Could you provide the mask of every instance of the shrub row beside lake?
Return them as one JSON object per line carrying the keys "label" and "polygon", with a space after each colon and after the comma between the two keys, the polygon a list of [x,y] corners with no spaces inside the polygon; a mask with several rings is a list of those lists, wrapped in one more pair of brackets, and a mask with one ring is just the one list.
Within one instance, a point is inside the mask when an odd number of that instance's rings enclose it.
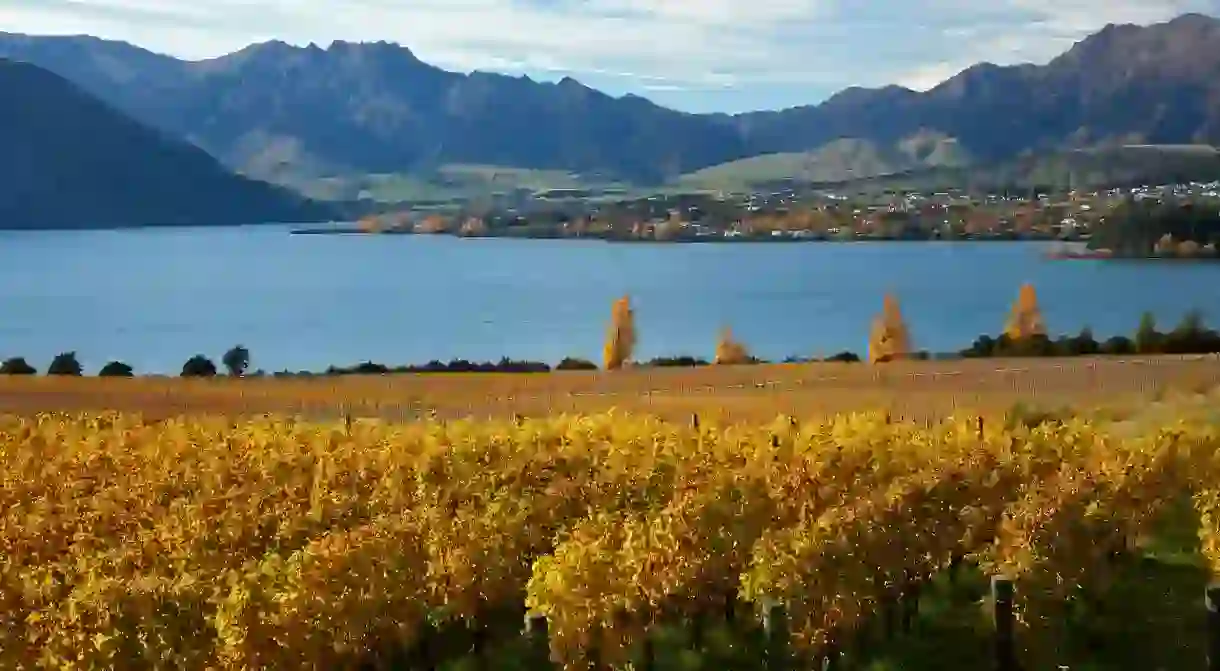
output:
{"label": "shrub row beside lake", "polygon": [[[1039,334],[1016,340],[1006,334],[979,336],[968,349],[952,354],[910,353],[903,358],[912,360],[1015,357],[1065,357],[1107,355],[1204,354],[1220,353],[1220,333],[1204,326],[1198,313],[1193,311],[1173,330],[1161,333],[1147,314],[1134,336],[1116,336],[1099,341],[1087,327],[1077,335],[1052,338]],[[597,363],[582,358],[566,358],[553,366],[544,362],[504,358],[497,362],[474,362],[459,358],[448,362],[433,361],[422,365],[389,366],[367,361],[353,366],[331,366],[321,373],[284,371],[268,374],[262,371],[246,372],[250,354],[244,348],[234,348],[244,354],[235,357],[232,350],[221,359],[227,374],[234,377],[287,377],[467,373],[548,373],[554,371],[599,371]],[[706,359],[685,355],[661,357],[637,363],[636,368],[689,368],[717,365]],[[51,376],[82,376],[84,370],[73,351],[55,356],[45,373]],[[221,374],[220,368],[204,355],[194,355],[184,364],[180,376],[185,377],[213,377]],[[0,375],[36,375],[39,371],[22,357],[14,357],[0,363]],[[788,357],[783,363],[839,362],[854,363],[862,361],[858,354],[846,351],[827,357]],[[129,364],[112,360],[98,371],[99,377],[132,377],[136,374]],[[771,363],[753,357],[739,365]]]}
{"label": "shrub row beside lake", "polygon": [[[1002,335],[981,335],[969,347],[955,354],[939,355],[910,350],[911,338],[895,299],[887,295],[883,312],[874,321],[869,342],[868,361],[878,363],[902,359],[912,360],[1001,357],[1061,357],[1107,355],[1198,354],[1220,353],[1220,333],[1206,327],[1202,313],[1192,309],[1172,331],[1160,332],[1151,313],[1145,313],[1133,337],[1118,335],[1099,342],[1088,327],[1075,336],[1048,337],[1032,285],[1023,286]],[[630,358],[636,341],[634,314],[626,297],[616,302],[606,346],[604,368],[617,369],[626,365],[649,368],[695,367],[714,365],[743,365],[769,363],[749,354],[745,344],[735,340],[727,329],[721,335],[713,361],[687,355],[661,357],[637,363]],[[368,361],[350,367],[330,366],[320,376],[467,373],[548,373],[554,371],[599,370],[593,361],[567,357],[554,366],[538,361],[516,360],[505,357],[496,362],[474,362],[463,359],[393,367]],[[220,358],[225,372],[232,377],[264,377],[263,370],[247,375],[251,357],[248,349],[238,344]],[[205,378],[220,375],[220,368],[204,354],[198,354],[185,361],[180,376]],[[56,356],[45,371],[52,376],[82,376],[83,368],[73,351]],[[0,362],[0,375],[35,375],[38,371],[23,358],[17,357]],[[124,362],[110,361],[98,371],[100,377],[133,377],[134,369]],[[845,351],[823,359],[789,357],[784,363],[824,361],[852,363],[862,361],[858,354]],[[311,377],[320,373],[282,371],[271,375],[275,377]]]}

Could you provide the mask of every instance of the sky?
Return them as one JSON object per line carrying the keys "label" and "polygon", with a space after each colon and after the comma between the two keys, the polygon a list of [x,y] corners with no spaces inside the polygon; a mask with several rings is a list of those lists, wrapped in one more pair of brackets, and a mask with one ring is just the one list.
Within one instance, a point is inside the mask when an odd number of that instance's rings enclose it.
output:
{"label": "sky", "polygon": [[219,56],[255,42],[277,39],[296,45],[328,45],[332,41],[393,41],[408,47],[422,60],[455,71],[483,70],[553,80],[568,76],[615,95],[634,93],[674,108],[695,112],[773,109],[815,103],[846,87],[897,84],[924,91],[978,61],[1005,64],[1047,61],[1108,23],[1154,24],[1190,11],[1220,15],[1219,0],[211,0],[0,0],[0,31],[36,34],[87,34],[124,41],[189,60]]}

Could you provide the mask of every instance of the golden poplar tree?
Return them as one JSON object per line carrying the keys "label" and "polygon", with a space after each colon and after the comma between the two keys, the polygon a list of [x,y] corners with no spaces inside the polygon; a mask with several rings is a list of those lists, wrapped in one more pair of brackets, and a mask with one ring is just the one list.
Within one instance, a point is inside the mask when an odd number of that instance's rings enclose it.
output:
{"label": "golden poplar tree", "polygon": [[604,365],[607,370],[616,370],[621,368],[631,357],[636,341],[636,332],[634,322],[634,314],[627,296],[622,296],[613,306],[611,323],[604,348]]}
{"label": "golden poplar tree", "polygon": [[459,230],[459,235],[465,237],[481,237],[488,235],[488,228],[483,219],[476,217],[469,217],[464,221]]}
{"label": "golden poplar tree", "polygon": [[747,363],[751,360],[745,345],[734,339],[730,329],[726,328],[721,333],[716,349],[714,363],[718,365],[735,365]]}
{"label": "golden poplar tree", "polygon": [[379,233],[382,227],[380,221],[374,216],[363,217],[358,223],[357,226],[360,231],[366,233]]}
{"label": "golden poplar tree", "polygon": [[868,355],[870,363],[879,363],[903,358],[910,354],[911,345],[909,333],[896,299],[888,293],[884,299],[882,313],[874,319],[870,335]]}
{"label": "golden poplar tree", "polygon": [[1032,284],[1026,283],[1021,286],[1018,297],[1012,308],[1004,333],[1011,341],[1021,341],[1039,335],[1046,335],[1046,328],[1038,302],[1036,292]]}

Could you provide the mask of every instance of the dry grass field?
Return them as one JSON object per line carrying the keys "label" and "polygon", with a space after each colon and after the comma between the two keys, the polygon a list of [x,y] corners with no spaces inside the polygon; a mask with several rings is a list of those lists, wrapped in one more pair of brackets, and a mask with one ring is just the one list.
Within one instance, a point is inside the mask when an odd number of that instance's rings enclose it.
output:
{"label": "dry grass field", "polygon": [[1213,356],[1158,356],[1150,357],[1047,359],[988,359],[935,362],[904,362],[881,365],[827,363],[713,367],[694,369],[630,369],[613,372],[561,372],[546,374],[414,374],[385,376],[187,380],[172,378],[94,378],[0,377],[0,414],[26,414],[44,411],[119,410],[157,416],[208,414],[235,416],[268,413],[300,415],[320,419],[346,415],[402,420],[433,414],[443,418],[526,416],[615,409],[686,420],[692,413],[730,420],[769,420],[782,413],[804,418],[845,411],[885,410],[897,419],[920,420],[967,412],[988,415],[1005,411],[1020,403],[1039,408],[1137,405],[1148,398],[1178,391],[1195,391],[1220,385],[1220,358]]}

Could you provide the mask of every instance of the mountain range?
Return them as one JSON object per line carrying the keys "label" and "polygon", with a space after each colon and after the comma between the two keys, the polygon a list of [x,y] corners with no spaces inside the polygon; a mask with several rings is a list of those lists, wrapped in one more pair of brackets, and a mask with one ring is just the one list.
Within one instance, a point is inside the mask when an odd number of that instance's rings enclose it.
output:
{"label": "mountain range", "polygon": [[235,175],[200,148],[134,121],[57,75],[33,65],[0,59],[0,90],[6,93],[0,111],[0,229],[100,227],[139,225],[188,225],[315,221],[334,217],[330,206],[309,201],[281,187]]}
{"label": "mountain range", "polygon": [[1152,26],[1109,25],[1045,65],[975,65],[924,93],[900,87],[846,89],[818,105],[743,114],[691,114],[664,108],[635,95],[612,97],[569,78],[553,83],[483,72],[453,73],[422,62],[407,48],[386,42],[297,47],[273,40],[210,60],[183,61],[124,43],[89,37],[43,37],[0,33],[0,57],[25,61],[56,73],[138,121],[203,148],[233,170],[261,179],[284,182],[288,177],[425,172],[457,163],[571,171],[586,176],[653,184],[721,164],[764,155],[788,155],[814,179],[833,178],[818,166],[850,146],[850,171],[878,174],[921,167],[994,163],[1038,152],[1132,144],[1220,144],[1220,20],[1195,13]]}

